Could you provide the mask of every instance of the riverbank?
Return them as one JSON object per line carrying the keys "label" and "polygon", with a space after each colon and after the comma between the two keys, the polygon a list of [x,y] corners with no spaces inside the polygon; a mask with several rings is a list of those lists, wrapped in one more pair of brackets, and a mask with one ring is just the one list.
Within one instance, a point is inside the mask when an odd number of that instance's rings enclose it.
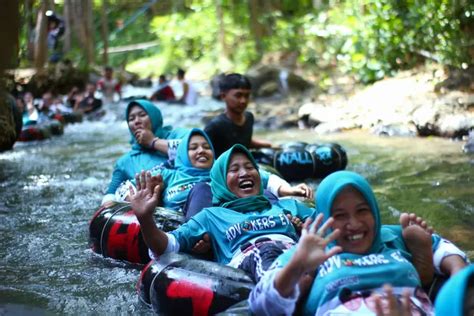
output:
{"label": "riverbank", "polygon": [[273,130],[291,127],[310,128],[318,135],[361,129],[377,135],[392,136],[437,136],[461,139],[474,129],[474,75],[466,74],[460,78],[449,77],[440,66],[432,65],[401,72],[394,77],[385,79],[366,87],[359,87],[346,81],[335,82],[334,86],[325,93],[295,96],[291,95],[284,99],[258,99],[248,108],[256,114],[257,125]]}

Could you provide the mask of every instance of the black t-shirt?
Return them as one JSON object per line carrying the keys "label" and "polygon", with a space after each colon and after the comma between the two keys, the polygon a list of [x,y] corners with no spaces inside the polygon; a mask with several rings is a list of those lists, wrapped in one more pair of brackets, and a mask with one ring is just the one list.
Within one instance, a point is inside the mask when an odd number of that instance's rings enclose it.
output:
{"label": "black t-shirt", "polygon": [[84,109],[86,109],[90,107],[92,104],[92,108],[85,111],[85,113],[89,113],[94,111],[102,107],[102,100],[98,99],[97,99],[93,96],[86,96],[80,103],[80,107]]}
{"label": "black t-shirt", "polygon": [[216,158],[220,156],[223,152],[227,150],[237,143],[244,145],[248,148],[251,142],[253,131],[254,118],[252,112],[245,112],[245,123],[241,127],[235,124],[223,113],[211,120],[206,126],[204,130],[208,135],[214,148]]}

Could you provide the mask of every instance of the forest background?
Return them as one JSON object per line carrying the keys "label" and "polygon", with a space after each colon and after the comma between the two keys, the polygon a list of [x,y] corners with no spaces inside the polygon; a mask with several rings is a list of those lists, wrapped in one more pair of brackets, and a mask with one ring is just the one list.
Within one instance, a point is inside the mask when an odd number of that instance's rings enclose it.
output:
{"label": "forest background", "polygon": [[65,21],[65,32],[59,41],[63,59],[69,59],[79,68],[88,70],[96,66],[110,65],[116,68],[124,68],[144,76],[172,73],[178,68],[192,68],[205,79],[223,71],[243,72],[270,56],[276,56],[274,60],[316,79],[323,89],[330,73],[335,71],[351,76],[357,81],[367,84],[393,75],[400,70],[412,68],[429,60],[451,69],[472,69],[474,57],[474,2],[467,0],[251,0],[153,0],[149,1],[109,0],[34,0],[14,1],[8,0],[2,11],[2,23],[10,30],[2,56],[7,68],[33,67],[40,72],[48,66],[47,25],[45,13],[50,10]]}

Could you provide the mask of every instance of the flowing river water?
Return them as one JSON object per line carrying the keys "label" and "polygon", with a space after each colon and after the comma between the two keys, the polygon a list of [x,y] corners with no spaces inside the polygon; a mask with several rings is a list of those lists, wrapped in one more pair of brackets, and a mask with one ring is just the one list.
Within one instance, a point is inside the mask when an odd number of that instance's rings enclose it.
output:
{"label": "flowing river water", "polygon": [[[109,106],[107,114],[100,122],[85,122],[66,126],[64,135],[44,141],[25,144],[17,143],[12,151],[0,153],[0,224],[1,234],[0,263],[0,314],[40,315],[45,314],[146,314],[151,312],[139,302],[136,289],[141,267],[102,258],[88,248],[88,223],[99,204],[110,179],[113,166],[117,158],[129,149],[129,133],[123,117],[124,103]],[[378,197],[384,223],[396,223],[398,214],[403,211],[413,211],[427,219],[439,233],[453,241],[474,259],[474,156],[461,153],[461,143],[439,138],[389,138],[373,136],[363,132],[352,132],[318,137],[309,130],[295,130],[273,132],[257,131],[257,135],[277,143],[302,140],[310,143],[337,142],[347,150],[349,161],[347,169],[359,172],[370,180]],[[223,108],[223,104],[203,98],[197,107],[160,104],[166,124],[177,126],[202,126],[199,115],[202,110]]]}

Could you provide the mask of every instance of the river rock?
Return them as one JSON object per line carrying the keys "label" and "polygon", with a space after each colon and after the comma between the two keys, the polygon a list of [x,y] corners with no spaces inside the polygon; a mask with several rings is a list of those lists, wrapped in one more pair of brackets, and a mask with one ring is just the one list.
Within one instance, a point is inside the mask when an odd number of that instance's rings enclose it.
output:
{"label": "river rock", "polygon": [[391,136],[408,137],[412,137],[417,136],[417,131],[418,133],[416,126],[413,124],[381,124],[374,126],[371,130],[372,133],[376,135],[383,136]]}
{"label": "river rock", "polygon": [[324,103],[318,101],[301,104],[299,111],[299,119],[305,122],[310,126],[316,126],[316,131],[324,133],[352,128],[358,128],[367,129],[379,135],[400,136],[412,136],[416,131],[417,135],[424,136],[431,135],[449,137],[460,137],[467,134],[469,130],[474,129],[474,96],[473,92],[450,91],[443,93],[435,93],[434,88],[434,83],[433,71],[420,71],[416,73],[408,71],[399,73],[396,77],[383,80],[356,92],[347,98],[343,97],[328,99],[320,98]]}
{"label": "river rock", "polygon": [[17,127],[18,121],[15,116],[18,116],[16,105],[15,99],[9,94],[2,93],[0,97],[0,152],[3,151],[12,149],[15,142],[19,135],[17,131],[20,129],[21,131],[21,125]]}
{"label": "river rock", "polygon": [[264,97],[276,94],[286,95],[295,92],[303,92],[312,88],[313,85],[301,77],[295,74],[289,70],[283,67],[272,65],[258,65],[248,70],[246,74],[252,84],[252,92],[255,97]]}

